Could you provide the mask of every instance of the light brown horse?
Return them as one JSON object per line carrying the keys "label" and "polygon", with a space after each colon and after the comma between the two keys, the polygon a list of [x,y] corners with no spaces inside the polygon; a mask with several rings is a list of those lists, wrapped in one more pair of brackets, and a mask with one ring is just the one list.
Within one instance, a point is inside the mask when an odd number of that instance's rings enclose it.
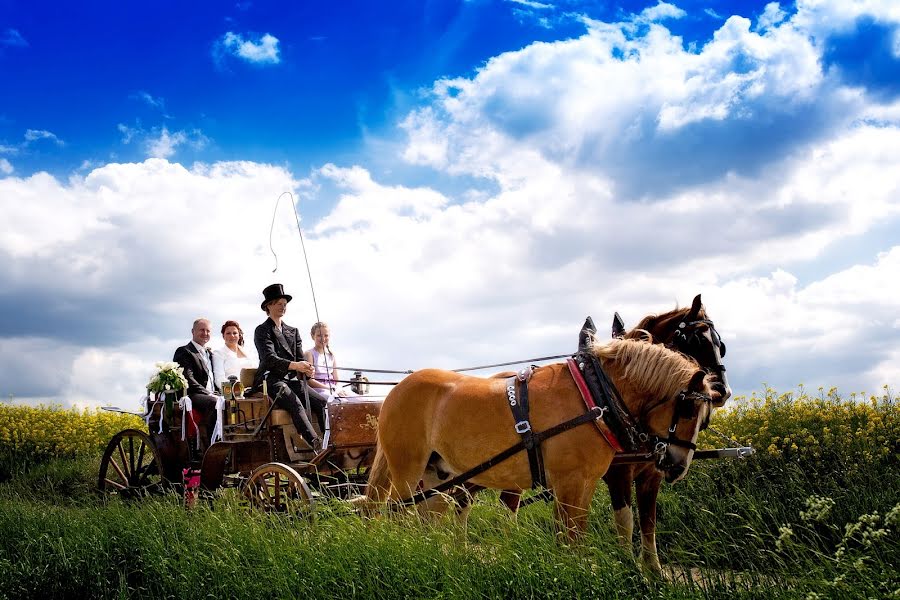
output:
{"label": "light brown horse", "polygon": [[[702,368],[709,372],[713,407],[721,407],[732,394],[721,358],[725,355],[725,347],[698,294],[689,307],[678,308],[658,315],[649,315],[641,320],[634,329],[626,332],[624,325],[618,318],[613,321],[612,336],[630,339],[647,339],[648,333],[652,342],[681,352],[697,361]],[[635,464],[612,464],[603,478],[609,489],[618,539],[622,545],[631,550],[634,525],[632,506],[632,486],[636,487],[641,540],[641,563],[656,574],[661,572],[655,536],[657,499],[663,475],[653,461]],[[518,509],[520,498],[518,493],[507,491],[501,493],[501,500],[514,512]],[[596,333],[592,330],[582,332],[582,336]],[[500,373],[494,377],[508,376],[513,373]]]}
{"label": "light brown horse", "polygon": [[[407,500],[419,489],[429,463],[450,474],[460,474],[494,457],[519,441],[507,398],[506,382],[497,378],[485,379],[430,368],[410,374],[387,395],[379,417],[377,452],[369,478],[367,497],[370,503]],[[671,426],[677,423],[677,439],[693,445],[702,421],[708,417],[710,388],[704,371],[694,362],[659,345],[633,340],[615,340],[591,349],[618,390],[627,411],[645,432],[665,439]],[[547,486],[554,494],[556,516],[571,538],[585,531],[589,505],[598,479],[606,472],[616,452],[591,423],[586,423],[544,441],[542,447]],[[536,368],[529,384],[532,429],[539,433],[587,411],[575,383],[564,363]],[[527,455],[522,452],[472,478],[472,484],[502,490],[527,490],[533,483]],[[669,444],[658,462],[671,482],[683,478],[690,464],[694,450]]]}

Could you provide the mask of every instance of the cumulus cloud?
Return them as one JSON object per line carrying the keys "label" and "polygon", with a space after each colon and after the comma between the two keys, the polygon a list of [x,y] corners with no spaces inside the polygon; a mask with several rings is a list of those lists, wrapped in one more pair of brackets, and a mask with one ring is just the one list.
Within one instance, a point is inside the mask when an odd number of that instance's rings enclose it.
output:
{"label": "cumulus cloud", "polygon": [[246,38],[241,34],[228,31],[217,42],[214,49],[214,57],[220,61],[222,54],[228,54],[250,63],[258,65],[275,65],[281,62],[278,38],[268,33],[258,36],[250,36]]}
{"label": "cumulus cloud", "polygon": [[638,20],[654,22],[669,19],[679,19],[685,17],[687,13],[673,4],[668,3],[661,0],[654,6],[646,8],[640,13]]}
{"label": "cumulus cloud", "polygon": [[[823,70],[824,43],[845,28],[840,21],[824,23],[811,19],[812,8],[803,5],[791,18],[777,22],[778,12],[771,6],[762,18],[766,28],[756,30],[750,18],[730,16],[707,43],[696,49],[686,48],[680,38],[658,23],[639,26],[647,17],[638,15],[615,24],[586,20],[587,31],[580,37],[551,44],[536,44],[492,58],[474,77],[439,80],[432,89],[432,102],[409,116],[403,124],[410,138],[404,155],[412,164],[428,165],[456,173],[490,177],[509,177],[510,154],[537,153],[552,161],[603,174],[615,183],[619,198],[635,200],[658,197],[701,182],[731,174],[753,176],[780,166],[782,158],[841,131],[871,107],[855,87],[848,87],[836,71]],[[888,14],[872,15],[892,27]],[[666,4],[659,4],[649,10],[664,13]]]}
{"label": "cumulus cloud", "polygon": [[[0,365],[12,354],[37,383],[19,393],[87,402],[92,392],[79,384],[91,372],[125,398],[141,389],[152,365],[187,340],[191,320],[203,314],[217,323],[236,317],[247,331],[262,320],[259,289],[277,280],[294,296],[286,320],[304,331],[318,318],[331,323],[334,349],[343,364],[376,368],[462,367],[573,351],[585,315],[603,325],[616,309],[630,326],[644,315],[687,304],[700,291],[727,344],[730,383],[741,394],[767,383],[783,390],[799,383],[875,391],[897,381],[900,245],[900,102],[873,95],[824,65],[825,40],[836,31],[856,31],[839,6],[820,2],[781,18],[773,8],[761,22],[732,15],[703,47],[690,51],[659,22],[588,23],[583,37],[529,47],[492,58],[474,77],[437,81],[428,102],[400,120],[405,143],[396,159],[472,183],[456,195],[427,186],[382,181],[367,165],[324,164],[301,180],[280,168],[250,163],[198,164],[191,168],[161,160],[102,166],[64,182],[45,174],[0,179],[0,207],[9,224],[0,249]],[[268,239],[275,197],[292,190],[304,218],[305,256],[287,202],[274,214],[278,273]],[[119,128],[132,144],[163,137],[162,127],[151,136],[139,126]],[[159,146],[161,155],[182,144],[166,129],[170,142]],[[304,258],[315,286],[317,313],[313,306]],[[336,203],[323,204],[322,189],[335,190]],[[42,376],[55,358],[60,373]]]}
{"label": "cumulus cloud", "polygon": [[[78,365],[97,365],[97,357],[110,353],[117,358],[94,374],[103,381],[117,379],[116,370],[123,369],[121,385],[139,393],[152,362],[170,358],[175,346],[187,341],[192,320],[203,314],[218,322],[234,317],[251,327],[259,315],[257,295],[273,276],[268,237],[273,201],[281,192],[297,187],[293,177],[281,168],[249,163],[199,164],[190,169],[155,158],[139,164],[110,164],[64,182],[42,172],[26,178],[8,177],[0,179],[0,206],[5,216],[5,234],[0,239],[0,333],[4,381],[17,380],[15,394],[70,399],[68,384],[75,377],[88,395],[91,384],[83,380]],[[297,268],[289,227],[276,227],[274,243],[281,248],[284,268]]]}
{"label": "cumulus cloud", "polygon": [[0,173],[7,175],[11,174],[14,170],[13,166],[8,159],[4,158],[0,158]]}

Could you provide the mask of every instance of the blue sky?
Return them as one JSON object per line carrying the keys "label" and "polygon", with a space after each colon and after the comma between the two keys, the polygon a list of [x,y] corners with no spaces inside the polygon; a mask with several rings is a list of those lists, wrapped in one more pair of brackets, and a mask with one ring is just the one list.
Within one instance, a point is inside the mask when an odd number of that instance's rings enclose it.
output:
{"label": "blue sky", "polygon": [[[65,147],[48,138],[33,142],[17,161],[22,169],[62,173],[79,168],[84,161],[139,160],[145,157],[139,143],[125,144],[121,126],[137,130],[185,131],[202,149],[186,144],[178,151],[182,160],[254,160],[284,164],[302,172],[326,161],[354,160],[363,150],[365,132],[388,133],[397,118],[417,103],[420,89],[441,77],[469,76],[490,57],[540,41],[564,39],[584,34],[583,17],[614,19],[625,11],[639,11],[653,3],[561,3],[558,7],[536,8],[514,2],[296,2],[195,3],[165,2],[149,5],[103,2],[69,5],[52,2],[5,2],[0,15],[5,33],[0,65],[9,94],[4,98],[0,120],[0,137],[7,146],[23,143],[27,130],[51,131]],[[701,10],[672,27],[687,43],[707,40],[721,20]],[[275,57],[255,60],[238,56],[223,41],[228,32],[257,45],[265,34],[276,38]],[[748,16],[762,11],[761,3],[710,3],[703,8],[711,12],[738,5]]]}
{"label": "blue sky", "polygon": [[252,332],[262,287],[277,279],[294,291],[288,321],[306,330],[316,317],[291,212],[283,202],[275,214],[279,272],[268,249],[275,198],[290,190],[303,220],[321,318],[330,322],[342,362],[378,368],[456,367],[565,352],[587,313],[601,324],[617,309],[628,321],[688,303],[700,291],[729,346],[728,369],[737,393],[749,393],[766,383],[786,390],[800,383],[871,392],[900,379],[900,19],[895,2],[614,2],[544,1],[135,3],[90,2],[83,5],[0,0],[0,208],[7,217],[0,243],[0,390],[25,401],[95,404],[98,385],[117,398],[138,396],[151,366],[185,341],[192,318],[237,319]]}

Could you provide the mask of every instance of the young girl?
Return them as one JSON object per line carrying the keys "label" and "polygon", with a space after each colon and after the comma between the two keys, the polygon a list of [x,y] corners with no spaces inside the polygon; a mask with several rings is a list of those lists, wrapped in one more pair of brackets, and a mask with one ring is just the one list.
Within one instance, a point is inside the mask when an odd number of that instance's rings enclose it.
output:
{"label": "young girl", "polygon": [[314,368],[313,377],[310,381],[310,387],[322,389],[324,393],[341,396],[349,395],[343,389],[338,387],[338,379],[335,358],[329,347],[329,332],[328,325],[323,322],[317,322],[311,327],[310,334],[315,344],[314,348],[305,352],[304,357]]}

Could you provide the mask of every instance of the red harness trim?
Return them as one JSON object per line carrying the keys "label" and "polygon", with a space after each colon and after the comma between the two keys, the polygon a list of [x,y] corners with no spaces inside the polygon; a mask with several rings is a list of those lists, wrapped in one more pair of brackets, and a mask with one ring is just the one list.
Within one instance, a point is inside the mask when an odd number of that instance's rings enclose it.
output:
{"label": "red harness trim", "polygon": [[[570,372],[588,410],[593,409],[596,405],[588,389],[585,381],[573,358],[567,358],[566,360]],[[615,452],[624,452],[624,450],[614,434],[606,424],[602,417],[593,421],[600,433]]]}

